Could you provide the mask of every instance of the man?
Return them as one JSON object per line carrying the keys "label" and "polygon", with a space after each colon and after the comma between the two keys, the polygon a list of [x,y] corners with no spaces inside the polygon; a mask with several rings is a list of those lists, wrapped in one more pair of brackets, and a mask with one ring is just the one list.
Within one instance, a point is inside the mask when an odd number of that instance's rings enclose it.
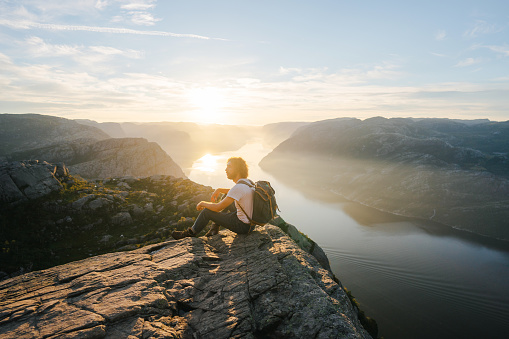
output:
{"label": "man", "polygon": [[[183,231],[176,231],[172,232],[172,237],[177,240],[187,237],[193,237],[200,233],[211,220],[214,223],[207,235],[217,234],[220,225],[238,234],[246,234],[251,231],[250,218],[252,217],[254,184],[251,180],[247,179],[248,173],[248,167],[244,159],[237,157],[233,157],[228,159],[225,171],[228,178],[236,183],[231,189],[221,188],[216,189],[211,197],[211,201],[216,201],[220,194],[226,194],[225,198],[218,202],[212,202],[202,201],[197,204],[197,210],[201,211],[199,215],[191,228]],[[233,202],[235,206],[234,212],[224,212]]]}

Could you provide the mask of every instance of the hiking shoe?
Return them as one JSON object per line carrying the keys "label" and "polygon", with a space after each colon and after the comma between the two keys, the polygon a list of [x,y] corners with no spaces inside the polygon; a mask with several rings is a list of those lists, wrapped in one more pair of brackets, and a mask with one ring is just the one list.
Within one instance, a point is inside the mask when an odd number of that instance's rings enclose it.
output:
{"label": "hiking shoe", "polygon": [[189,228],[183,231],[173,231],[171,235],[175,240],[179,240],[184,238],[187,237],[194,237],[195,235],[191,228]]}
{"label": "hiking shoe", "polygon": [[219,225],[212,223],[209,230],[205,235],[207,237],[214,236],[212,235],[217,235],[219,231]]}

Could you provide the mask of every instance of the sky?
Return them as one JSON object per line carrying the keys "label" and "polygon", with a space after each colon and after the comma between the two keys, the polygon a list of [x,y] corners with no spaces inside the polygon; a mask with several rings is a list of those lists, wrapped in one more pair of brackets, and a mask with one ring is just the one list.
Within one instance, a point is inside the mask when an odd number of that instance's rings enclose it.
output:
{"label": "sky", "polygon": [[0,0],[0,113],[37,113],[73,119],[90,119],[100,122],[115,121],[185,121],[207,123],[262,125],[282,121],[314,121],[339,117],[369,118],[374,116],[397,117],[509,120],[509,0],[350,1],[338,0],[176,1],[172,0]]}

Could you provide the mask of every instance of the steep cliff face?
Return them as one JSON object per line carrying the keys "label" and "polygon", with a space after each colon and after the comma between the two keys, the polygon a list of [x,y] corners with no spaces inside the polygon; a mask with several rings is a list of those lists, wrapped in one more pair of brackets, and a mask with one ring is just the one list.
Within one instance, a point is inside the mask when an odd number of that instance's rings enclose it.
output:
{"label": "steep cliff face", "polygon": [[178,177],[185,177],[181,168],[174,162],[170,156],[163,151],[159,145],[141,138],[123,138],[115,139],[111,138],[99,141],[93,140],[76,140],[67,143],[13,153],[7,156],[8,160],[41,159],[50,162],[64,162],[72,174],[78,174],[85,178],[100,178],[130,176],[143,177],[160,174]]}
{"label": "steep cliff face", "polygon": [[[509,123],[486,123],[470,124],[442,119],[425,119],[421,120],[372,118],[362,121],[355,119],[340,119],[315,123],[301,129],[280,145],[259,164],[300,189],[305,189],[304,181],[313,182],[315,186],[321,186],[346,198],[384,211],[406,216],[432,220],[461,229],[496,238],[509,240],[509,228],[506,223],[509,218],[509,160],[507,152],[509,143]],[[287,168],[292,168],[292,175],[288,174]]]}
{"label": "steep cliff face", "polygon": [[236,235],[226,230],[210,238],[190,238],[147,246],[135,251],[102,255],[5,280],[0,283],[0,338],[34,338],[49,337],[75,338],[164,337],[187,338],[370,338],[357,319],[357,315],[342,287],[335,282],[330,272],[322,268],[314,257],[303,251],[277,227],[268,225],[248,235]]}

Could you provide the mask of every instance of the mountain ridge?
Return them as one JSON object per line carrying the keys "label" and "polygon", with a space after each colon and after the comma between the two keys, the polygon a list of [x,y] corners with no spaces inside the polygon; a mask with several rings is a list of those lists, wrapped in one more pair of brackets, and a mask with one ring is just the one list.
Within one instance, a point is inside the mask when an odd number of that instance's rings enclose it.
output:
{"label": "mountain ridge", "polygon": [[[405,216],[431,220],[467,231],[509,241],[509,228],[505,226],[509,216],[509,164],[507,152],[509,148],[509,122],[468,124],[442,119],[387,119],[379,117],[362,121],[357,119],[337,119],[318,122],[302,128],[277,147],[261,161],[260,167],[281,178],[285,175],[284,168],[298,168],[296,178],[292,181],[298,183],[313,177],[316,185],[326,187],[345,198],[383,211]],[[298,190],[300,184],[293,184]],[[471,148],[477,145],[482,149]]]}

